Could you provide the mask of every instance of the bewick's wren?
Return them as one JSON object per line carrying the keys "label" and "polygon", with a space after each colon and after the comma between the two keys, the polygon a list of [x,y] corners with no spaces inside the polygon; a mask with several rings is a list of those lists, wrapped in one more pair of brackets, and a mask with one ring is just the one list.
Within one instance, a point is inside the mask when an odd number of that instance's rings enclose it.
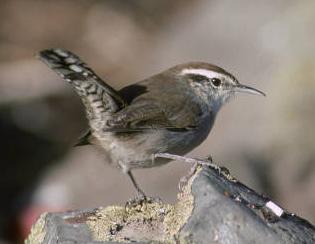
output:
{"label": "bewick's wren", "polygon": [[91,144],[98,145],[106,151],[111,161],[128,174],[139,194],[144,195],[131,173],[132,169],[158,166],[167,163],[167,159],[160,159],[152,160],[152,155],[164,152],[181,155],[188,153],[206,139],[213,125],[216,116],[220,108],[237,92],[245,92],[264,95],[264,93],[254,88],[240,84],[235,77],[221,68],[211,64],[199,62],[194,62],[178,65],[158,74],[117,91],[102,80],[75,55],[68,51],[60,49],[49,49],[40,52],[39,57],[43,61],[69,83],[70,83],[82,100],[85,106],[90,129],[80,141],[78,145]]}

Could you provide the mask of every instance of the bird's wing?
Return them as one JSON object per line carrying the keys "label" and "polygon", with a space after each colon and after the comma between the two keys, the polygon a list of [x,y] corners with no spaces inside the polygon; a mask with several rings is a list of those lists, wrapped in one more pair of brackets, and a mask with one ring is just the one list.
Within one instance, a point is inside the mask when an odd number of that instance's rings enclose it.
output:
{"label": "bird's wing", "polygon": [[135,132],[140,131],[153,130],[166,129],[176,131],[186,131],[195,128],[197,124],[193,121],[183,120],[178,120],[171,117],[173,116],[168,116],[168,112],[161,106],[152,102],[153,103],[140,103],[132,104],[114,114],[107,122],[107,126],[103,131],[112,132]]}
{"label": "bird's wing", "polygon": [[101,118],[103,114],[114,113],[124,107],[126,103],[119,93],[97,76],[94,71],[81,61],[79,57],[69,51],[57,48],[55,49],[49,49],[41,51],[38,55],[40,59],[56,72],[71,85],[80,97],[86,108],[87,112],[87,116],[89,120],[97,118]]}

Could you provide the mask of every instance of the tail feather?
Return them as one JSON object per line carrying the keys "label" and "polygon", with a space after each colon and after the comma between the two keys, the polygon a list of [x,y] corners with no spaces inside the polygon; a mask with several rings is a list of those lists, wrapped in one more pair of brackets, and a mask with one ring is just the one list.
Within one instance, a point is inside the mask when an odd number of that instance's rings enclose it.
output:
{"label": "tail feather", "polygon": [[91,131],[89,128],[78,140],[76,144],[73,146],[82,146],[91,144],[90,140],[89,140],[92,135]]}
{"label": "tail feather", "polygon": [[38,56],[40,60],[41,60],[57,73],[70,84],[81,98],[86,108],[88,119],[100,118],[105,113],[112,113],[116,112],[125,106],[126,103],[123,98],[119,95],[117,91],[107,84],[94,73],[94,71],[81,61],[79,57],[69,51],[57,48],[55,49],[49,49],[41,51]]}

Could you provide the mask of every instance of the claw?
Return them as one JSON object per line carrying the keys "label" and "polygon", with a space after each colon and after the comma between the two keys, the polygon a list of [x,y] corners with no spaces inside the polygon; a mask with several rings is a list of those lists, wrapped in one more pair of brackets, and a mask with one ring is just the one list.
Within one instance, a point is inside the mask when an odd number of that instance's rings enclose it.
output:
{"label": "claw", "polygon": [[125,205],[125,209],[126,211],[130,209],[139,209],[140,212],[142,208],[149,204],[156,203],[162,204],[162,200],[158,197],[148,197],[144,195],[140,195],[127,201]]}

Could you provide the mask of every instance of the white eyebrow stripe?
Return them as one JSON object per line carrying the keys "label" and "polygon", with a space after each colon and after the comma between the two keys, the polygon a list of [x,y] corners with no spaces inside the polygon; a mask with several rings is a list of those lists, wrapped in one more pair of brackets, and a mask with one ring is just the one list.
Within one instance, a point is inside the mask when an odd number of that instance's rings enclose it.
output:
{"label": "white eyebrow stripe", "polygon": [[205,69],[192,69],[186,68],[188,69],[183,69],[181,73],[182,75],[189,74],[201,75],[206,77],[210,79],[215,77],[219,77],[223,75],[216,72]]}

